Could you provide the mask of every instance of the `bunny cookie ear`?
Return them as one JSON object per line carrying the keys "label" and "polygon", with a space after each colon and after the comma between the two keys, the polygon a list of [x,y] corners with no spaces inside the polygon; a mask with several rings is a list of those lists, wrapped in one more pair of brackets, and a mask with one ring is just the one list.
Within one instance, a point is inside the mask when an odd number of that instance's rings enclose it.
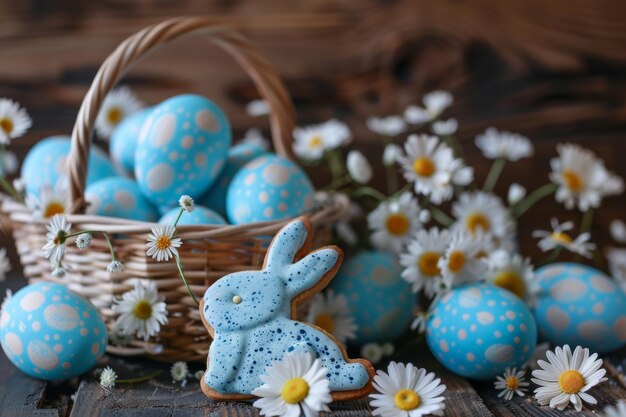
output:
{"label": "bunny cookie ear", "polygon": [[312,227],[308,219],[301,217],[289,223],[281,229],[271,243],[267,253],[264,268],[266,270],[277,270],[292,265],[297,257],[301,257],[308,249],[310,242],[310,231]]}
{"label": "bunny cookie ear", "polygon": [[287,270],[285,274],[281,276],[287,287],[287,293],[292,298],[312,288],[317,286],[319,290],[326,286],[328,282],[334,275],[335,271],[341,263],[342,257],[341,251],[335,247],[326,247],[309,254],[298,262],[290,266]]}

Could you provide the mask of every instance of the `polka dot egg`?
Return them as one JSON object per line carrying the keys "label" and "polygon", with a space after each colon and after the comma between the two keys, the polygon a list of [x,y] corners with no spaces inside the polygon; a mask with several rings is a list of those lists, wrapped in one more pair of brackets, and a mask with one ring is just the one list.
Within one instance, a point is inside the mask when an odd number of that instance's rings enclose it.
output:
{"label": "polka dot egg", "polygon": [[532,356],[537,340],[537,328],[531,312],[520,299],[505,289],[487,284],[468,284],[452,289],[431,306],[427,323],[426,340],[430,349],[439,362],[454,373],[467,378],[482,380],[490,380],[503,373],[506,367],[520,367]]}
{"label": "polka dot egg", "polygon": [[125,118],[115,129],[111,136],[109,143],[109,148],[112,161],[119,167],[129,174],[134,172],[135,160],[135,155],[138,138],[142,128],[154,108],[150,107],[137,112]]}
{"label": "polka dot egg", "polygon": [[247,164],[237,172],[228,189],[226,200],[226,210],[228,218],[232,224],[281,220],[298,216],[312,209],[314,204],[314,189],[309,179],[301,168],[292,161],[274,154],[269,154],[260,157]]}
{"label": "polka dot egg", "polygon": [[158,219],[158,210],[142,195],[138,186],[133,180],[121,177],[112,177],[98,181],[86,188],[85,195],[85,199],[89,204],[87,208],[87,214],[91,214],[135,220],[152,222]]}
{"label": "polka dot egg", "polygon": [[[184,211],[177,225],[222,225],[227,223],[219,214],[212,210],[201,206],[196,206],[193,212],[185,212]],[[161,217],[159,221],[160,224],[174,224],[181,210],[180,208],[173,208]]]}
{"label": "polka dot egg", "polygon": [[228,152],[228,156],[227,161],[219,177],[212,186],[198,201],[202,205],[210,207],[223,216],[226,216],[226,196],[228,188],[234,176],[244,165],[267,152],[260,146],[253,144],[242,143],[231,148]]}
{"label": "polka dot egg", "polygon": [[228,150],[231,143],[231,132],[229,122],[219,107],[206,98],[195,95],[180,95],[164,101],[153,110],[141,131],[135,155],[135,176],[142,192],[153,204],[160,208],[176,206],[180,194],[188,194],[195,198],[201,196],[216,180],[225,164]]}
{"label": "polka dot egg", "polygon": [[416,301],[409,284],[400,277],[402,269],[397,260],[397,256],[386,252],[374,251],[364,251],[352,257],[343,264],[337,275],[331,283],[331,288],[338,294],[342,294],[348,301],[350,311],[358,327],[357,337],[348,343],[359,346],[369,342],[375,342],[382,343],[392,341],[406,332],[412,320],[413,311],[416,306]]}
{"label": "polka dot egg", "polygon": [[52,283],[38,283],[24,287],[12,296],[5,304],[0,317],[0,342],[5,353],[11,362],[23,372],[33,377],[46,380],[61,380],[71,378],[88,371],[104,353],[107,345],[107,334],[105,325],[93,305],[83,298],[70,292],[65,286]]}
{"label": "polka dot egg", "polygon": [[567,344],[574,346],[580,345],[598,353],[605,353],[626,345],[626,295],[622,289],[600,271],[585,265],[573,263],[555,263],[539,268],[535,273],[540,287],[540,291],[534,312],[541,338],[555,345]]}
{"label": "polka dot egg", "polygon": [[[42,140],[30,149],[24,160],[21,170],[21,176],[25,183],[27,192],[35,195],[39,195],[41,187],[47,184],[54,186],[61,177],[66,177],[67,173],[66,160],[71,148],[70,138],[66,136],[54,136]],[[90,151],[87,181],[87,185],[104,178],[118,175],[105,154],[99,149],[92,144]]]}

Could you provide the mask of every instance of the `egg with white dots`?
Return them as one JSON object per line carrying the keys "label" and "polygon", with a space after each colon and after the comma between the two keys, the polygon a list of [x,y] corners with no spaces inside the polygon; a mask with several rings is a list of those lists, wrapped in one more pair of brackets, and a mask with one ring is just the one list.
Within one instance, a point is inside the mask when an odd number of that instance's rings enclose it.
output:
{"label": "egg with white dots", "polygon": [[[22,165],[21,174],[27,192],[38,196],[42,186],[46,185],[55,186],[60,178],[67,178],[68,170],[66,162],[71,148],[71,142],[69,136],[53,136],[40,141],[31,148],[27,154]],[[118,175],[105,153],[93,144],[90,148],[87,173],[86,184],[91,184],[101,179]]]}
{"label": "egg with white dots", "polygon": [[18,369],[32,377],[50,381],[68,379],[84,373],[91,369],[105,352],[107,344],[107,329],[94,306],[85,299],[71,292],[64,286],[52,283],[43,282],[26,286],[18,291],[5,303],[0,316],[0,342],[7,357]]}
{"label": "egg with white dots", "polygon": [[429,311],[426,329],[426,341],[432,353],[439,362],[452,372],[463,377],[478,380],[491,380],[504,372],[506,367],[519,367],[529,360],[533,353],[537,340],[537,328],[532,314],[523,301],[507,290],[488,284],[466,284],[453,289],[434,302]]}
{"label": "egg with white dots", "polygon": [[123,119],[114,130],[109,141],[109,149],[112,161],[126,173],[133,174],[135,165],[135,154],[138,140],[141,130],[152,111],[154,107],[150,107],[136,112]]}
{"label": "egg with white dots", "polygon": [[273,154],[267,154],[254,159],[239,170],[232,180],[228,188],[226,199],[226,211],[229,221],[233,224],[242,224],[254,222],[277,221],[295,217],[311,210],[314,206],[314,187],[304,171],[295,163],[283,157]]}
{"label": "egg with white dots", "polygon": [[330,286],[337,295],[343,295],[348,302],[348,307],[357,327],[356,338],[348,341],[349,345],[360,346],[369,342],[383,343],[392,341],[404,334],[409,328],[416,305],[416,299],[411,290],[410,284],[401,278],[402,269],[395,255],[387,252],[377,251],[363,251],[344,262],[335,278],[331,282]]}
{"label": "egg with white dots", "polygon": [[85,191],[85,199],[88,205],[85,213],[102,216],[123,218],[133,220],[154,222],[159,218],[159,212],[142,194],[137,184],[133,180],[123,177],[111,177],[96,182],[87,187]]}
{"label": "egg with white dots", "polygon": [[227,153],[232,141],[230,124],[221,109],[213,102],[201,96],[188,94],[176,96],[166,100],[156,106],[150,114],[141,130],[135,154],[135,176],[143,194],[156,206],[162,209],[176,206],[180,195],[187,194],[196,197],[206,192],[220,174],[226,162]]}
{"label": "egg with white dots", "polygon": [[226,216],[226,197],[229,185],[237,172],[248,163],[260,156],[268,152],[257,144],[242,143],[233,147],[228,151],[228,155],[226,163],[220,175],[208,191],[198,199],[199,203],[216,211],[222,216]]}
{"label": "egg with white dots", "polygon": [[[183,212],[177,224],[178,225],[222,225],[227,224],[223,217],[211,209],[201,206],[195,206],[195,209],[191,212]],[[159,221],[160,224],[174,224],[181,211],[181,208],[173,208],[161,217]]]}
{"label": "egg with white dots", "polygon": [[540,338],[556,345],[584,346],[597,353],[607,353],[626,345],[626,294],[616,283],[600,271],[586,265],[574,263],[555,263],[538,268],[534,274],[540,288],[533,311],[538,325]]}

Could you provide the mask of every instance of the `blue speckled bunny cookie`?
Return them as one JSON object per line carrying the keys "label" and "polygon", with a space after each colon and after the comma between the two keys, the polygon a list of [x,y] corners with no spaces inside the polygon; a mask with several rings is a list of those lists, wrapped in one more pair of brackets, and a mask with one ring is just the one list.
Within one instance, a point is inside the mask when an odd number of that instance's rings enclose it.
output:
{"label": "blue speckled bunny cookie", "polygon": [[218,280],[207,290],[200,304],[200,310],[203,321],[213,339],[209,352],[206,371],[201,382],[202,390],[211,398],[221,400],[238,400],[252,398],[250,392],[262,384],[259,378],[272,363],[282,359],[285,353],[296,351],[309,352],[318,357],[327,369],[333,400],[337,401],[353,399],[367,394],[370,390],[374,369],[368,361],[362,359],[348,360],[345,350],[332,336],[316,326],[294,320],[297,305],[311,297],[325,287],[335,274],[341,264],[342,252],[338,247],[327,247],[309,253],[311,223],[305,218],[298,218],[287,225],[276,235],[269,248],[262,271],[247,271],[230,274]]}

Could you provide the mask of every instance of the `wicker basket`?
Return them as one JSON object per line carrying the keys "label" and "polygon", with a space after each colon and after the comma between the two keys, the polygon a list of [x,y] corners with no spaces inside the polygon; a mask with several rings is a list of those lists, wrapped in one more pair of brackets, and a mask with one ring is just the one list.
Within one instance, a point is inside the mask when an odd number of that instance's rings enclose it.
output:
{"label": "wicker basket", "polygon": [[[191,32],[201,33],[232,55],[253,80],[260,94],[271,106],[270,121],[274,146],[278,153],[288,158],[292,156],[290,143],[294,122],[293,107],[284,86],[270,65],[246,39],[230,29],[214,25],[210,19],[194,17],[172,19],[144,29],[128,38],[104,61],[82,103],[72,135],[72,144],[67,164],[72,205],[68,220],[73,225],[72,230],[99,230],[111,233],[116,253],[125,266],[124,272],[112,274],[105,271],[110,258],[106,242],[96,233],[89,249],[83,253],[70,246],[63,262],[69,271],[64,278],[51,277],[51,268],[41,249],[45,242],[45,222],[33,217],[29,208],[3,195],[1,208],[3,217],[8,218],[26,278],[31,282],[46,281],[61,283],[92,301],[109,327],[113,326],[116,316],[111,309],[114,298],[133,288],[136,278],[153,280],[167,303],[169,323],[163,328],[158,337],[147,342],[134,340],[126,347],[109,346],[109,352],[124,355],[148,355],[159,360],[205,360],[211,340],[201,322],[198,309],[179,277],[175,262],[156,263],[145,254],[145,245],[152,223],[82,214],[86,203],[83,199],[90,143],[94,122],[104,98],[129,68],[142,57],[157,47]],[[192,290],[199,299],[210,284],[228,273],[261,267],[268,241],[288,220],[282,221],[229,226],[179,226],[178,234],[185,242],[179,250],[183,267]],[[346,199],[335,196],[326,199],[307,215],[315,225],[316,243],[321,245],[329,238],[330,227],[343,213],[348,205]]]}

